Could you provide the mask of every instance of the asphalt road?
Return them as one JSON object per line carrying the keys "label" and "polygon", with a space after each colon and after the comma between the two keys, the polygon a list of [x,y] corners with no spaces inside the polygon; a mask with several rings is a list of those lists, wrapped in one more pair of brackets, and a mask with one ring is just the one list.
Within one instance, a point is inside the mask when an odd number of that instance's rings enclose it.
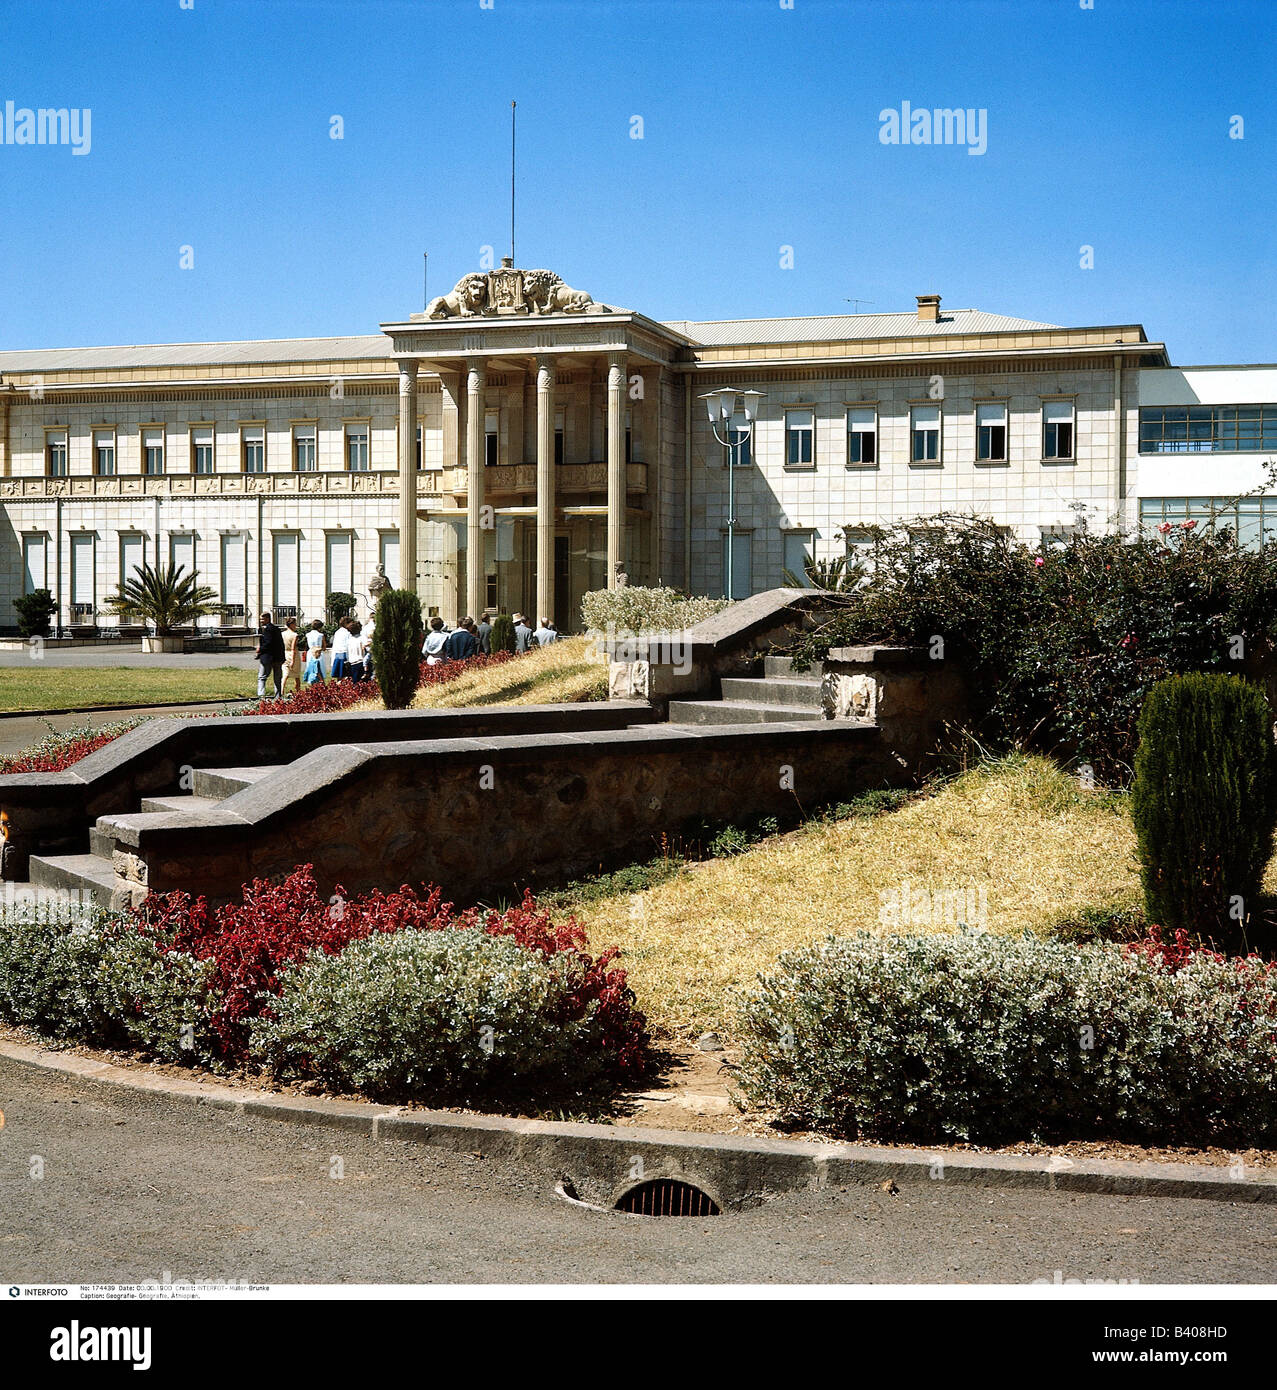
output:
{"label": "asphalt road", "polygon": [[1271,1282],[1277,1279],[1277,1207],[1212,1202],[985,1190],[940,1182],[891,1194],[876,1188],[789,1195],[750,1211],[708,1219],[652,1220],[577,1209],[554,1196],[551,1177],[401,1142],[378,1145],[350,1134],[206,1111],[149,1096],[97,1091],[0,1061],[0,1282],[135,1282],[147,1279],[243,1280],[252,1283],[757,1283],[1058,1282],[1072,1279],[1150,1283]]}

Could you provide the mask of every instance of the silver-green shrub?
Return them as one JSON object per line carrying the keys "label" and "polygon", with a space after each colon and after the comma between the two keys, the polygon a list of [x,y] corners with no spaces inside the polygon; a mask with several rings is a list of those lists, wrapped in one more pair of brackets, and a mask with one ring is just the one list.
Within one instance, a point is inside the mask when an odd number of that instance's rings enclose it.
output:
{"label": "silver-green shrub", "polygon": [[50,1038],[113,1047],[134,1047],[159,1060],[183,1063],[216,1061],[214,1038],[208,1025],[207,995],[212,963],[161,951],[150,937],[138,931],[126,918],[89,906],[50,899],[8,905],[0,914],[0,1019],[33,1029]]}
{"label": "silver-green shrub", "polygon": [[1256,962],[1226,961],[1201,953],[1175,972],[1113,943],[1079,946],[1032,937],[1012,938],[965,932],[919,936],[857,934],[786,952],[739,1007],[743,1052],[738,1081],[744,1097],[785,1124],[847,1138],[933,1143],[952,1139],[984,1143],[1088,1137],[1163,1142],[1260,1144],[1277,1138],[1277,975]]}
{"label": "silver-green shrub", "polygon": [[507,937],[467,928],[378,934],[348,944],[337,956],[316,951],[283,972],[281,993],[266,1016],[253,1023],[251,1053],[280,1076],[311,1078],[339,1091],[358,1091],[380,1099],[476,1102],[518,1097],[535,1089],[539,1101],[587,1090],[600,1076],[611,1054],[601,1046],[592,1006],[583,1018],[573,1019],[571,963],[564,954],[547,960]]}
{"label": "silver-green shrub", "polygon": [[679,632],[720,612],[730,604],[726,599],[690,598],[671,588],[624,585],[616,589],[587,592],[582,598],[581,611],[588,634],[593,638],[622,638],[639,634]]}

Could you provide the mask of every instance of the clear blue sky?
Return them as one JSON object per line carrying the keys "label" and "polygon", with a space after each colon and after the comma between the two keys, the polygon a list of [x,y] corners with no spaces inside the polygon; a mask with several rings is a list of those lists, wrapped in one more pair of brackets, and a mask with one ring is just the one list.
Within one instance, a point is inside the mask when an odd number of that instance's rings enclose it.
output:
{"label": "clear blue sky", "polygon": [[[423,250],[429,250],[432,295],[477,265],[482,245],[508,250],[509,100],[519,101],[518,264],[547,266],[598,298],[666,319],[850,312],[856,296],[873,312],[911,308],[916,293],[941,292],[946,307],[975,307],[1068,325],[1138,321],[1181,362],[1276,361],[1277,114],[1272,73],[1277,4],[1180,0],[1008,0],[793,0],[576,0],[376,0],[193,0],[0,0],[0,105],[91,108],[92,152],[0,144],[0,348],[362,333],[421,307]],[[987,109],[988,151],[880,144],[879,111],[910,105]],[[1245,139],[1228,139],[1231,116],[1244,117]],[[331,115],[344,118],[345,139],[329,139]],[[180,246],[194,247],[194,269],[179,269]],[[1094,246],[1094,269],[1079,268],[1080,246]],[[780,246],[794,247],[794,269],[780,269]],[[644,140],[629,138],[633,115],[644,118]]]}

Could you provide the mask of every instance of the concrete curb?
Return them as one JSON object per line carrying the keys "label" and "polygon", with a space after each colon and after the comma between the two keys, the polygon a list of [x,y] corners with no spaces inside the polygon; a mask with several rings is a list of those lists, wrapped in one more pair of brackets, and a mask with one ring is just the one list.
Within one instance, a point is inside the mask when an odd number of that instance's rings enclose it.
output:
{"label": "concrete curb", "polygon": [[724,1210],[750,1206],[785,1192],[883,1184],[918,1185],[943,1179],[992,1188],[1025,1188],[1073,1193],[1277,1203],[1277,1175],[1235,1176],[1215,1166],[1128,1160],[1076,1162],[1067,1159],[975,1154],[966,1151],[905,1149],[712,1135],[638,1127],[546,1121],[390,1107],[369,1102],[291,1096],[164,1075],[142,1067],[127,1068],[30,1045],[1,1042],[0,1063],[54,1073],[64,1080],[225,1110],[237,1115],[354,1132],[373,1139],[422,1143],[467,1154],[519,1163],[566,1183],[575,1196],[609,1207],[636,1183],[655,1178],[679,1178],[706,1190]]}

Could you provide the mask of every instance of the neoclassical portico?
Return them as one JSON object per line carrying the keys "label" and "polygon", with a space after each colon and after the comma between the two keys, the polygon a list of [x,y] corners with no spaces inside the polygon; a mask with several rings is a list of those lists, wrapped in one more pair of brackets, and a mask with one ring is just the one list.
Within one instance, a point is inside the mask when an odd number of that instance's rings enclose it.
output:
{"label": "neoclassical portico", "polygon": [[[506,258],[498,270],[464,276],[452,292],[405,321],[382,324],[400,367],[399,428],[401,583],[415,588],[419,570],[415,523],[447,522],[458,527],[458,554],[464,549],[464,610],[474,615],[494,606],[489,574],[497,564],[519,565],[518,538],[525,538],[533,581],[515,587],[513,605],[566,625],[564,565],[576,563],[567,532],[605,525],[605,548],[590,557],[598,578],[613,588],[634,562],[643,573],[653,570],[659,518],[654,504],[663,454],[662,395],[675,389],[669,368],[685,340],[669,329],[641,315],[596,302],[549,271],[516,269]],[[418,497],[418,395],[437,386],[442,394],[442,494],[438,500]],[[502,524],[517,535],[496,541]]]}

